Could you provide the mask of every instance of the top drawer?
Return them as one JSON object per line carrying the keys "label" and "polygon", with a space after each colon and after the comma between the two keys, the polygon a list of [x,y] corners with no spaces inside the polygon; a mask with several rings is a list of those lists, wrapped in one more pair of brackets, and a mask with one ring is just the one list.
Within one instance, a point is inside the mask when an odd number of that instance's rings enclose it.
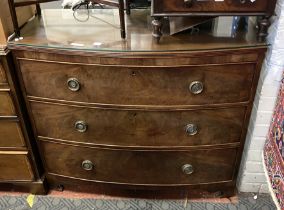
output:
{"label": "top drawer", "polygon": [[32,96],[79,102],[108,104],[129,105],[198,105],[228,103],[242,102],[250,100],[252,83],[255,70],[255,64],[238,64],[195,66],[169,67],[134,67],[112,66],[77,64],[71,64],[37,61],[19,60],[27,95]]}
{"label": "top drawer", "polygon": [[275,2],[266,0],[258,0],[254,1],[248,0],[186,0],[154,0],[154,13],[178,12],[266,12],[271,9],[269,8],[270,4],[275,4]]}
{"label": "top drawer", "polygon": [[7,83],[7,81],[4,69],[1,63],[1,59],[0,61],[0,85],[3,84]]}

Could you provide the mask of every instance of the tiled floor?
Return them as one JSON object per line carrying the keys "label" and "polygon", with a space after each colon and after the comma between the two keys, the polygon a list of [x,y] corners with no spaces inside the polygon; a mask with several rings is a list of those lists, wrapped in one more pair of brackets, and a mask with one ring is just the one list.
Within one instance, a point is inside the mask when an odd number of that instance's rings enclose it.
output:
{"label": "tiled floor", "polygon": [[257,195],[256,199],[254,198],[254,194],[240,194],[236,197],[229,199],[186,200],[160,200],[138,199],[123,199],[104,197],[91,198],[90,196],[81,198],[80,194],[75,195],[73,198],[60,196],[60,194],[53,194],[46,196],[35,196],[34,198],[32,207],[30,207],[27,201],[28,195],[5,195],[5,193],[1,193],[0,200],[0,210],[29,210],[27,209],[36,210],[118,210],[116,209],[123,210],[277,210],[270,196],[266,195]]}

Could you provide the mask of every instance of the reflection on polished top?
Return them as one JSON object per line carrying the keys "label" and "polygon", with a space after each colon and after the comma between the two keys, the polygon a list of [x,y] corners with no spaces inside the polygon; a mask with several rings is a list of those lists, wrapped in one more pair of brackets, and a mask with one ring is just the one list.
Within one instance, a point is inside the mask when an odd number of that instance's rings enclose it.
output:
{"label": "reflection on polished top", "polygon": [[10,48],[16,48],[22,46],[37,48],[49,48],[73,50],[96,51],[115,51],[119,52],[126,51],[177,51],[200,50],[214,50],[230,48],[245,48],[266,46],[264,42],[257,42],[255,27],[255,23],[249,19],[244,21],[244,27],[237,32],[234,32],[237,18],[228,18],[224,20],[218,18],[205,23],[200,27],[170,36],[163,36],[159,44],[155,43],[152,37],[150,10],[132,10],[131,15],[127,16],[126,20],[127,24],[127,37],[124,41],[120,36],[119,17],[117,9],[98,9],[90,10],[88,15],[86,10],[80,11],[74,15],[72,10],[66,9],[47,9],[42,11],[42,17],[32,19],[21,31],[22,40],[12,40],[8,43]]}

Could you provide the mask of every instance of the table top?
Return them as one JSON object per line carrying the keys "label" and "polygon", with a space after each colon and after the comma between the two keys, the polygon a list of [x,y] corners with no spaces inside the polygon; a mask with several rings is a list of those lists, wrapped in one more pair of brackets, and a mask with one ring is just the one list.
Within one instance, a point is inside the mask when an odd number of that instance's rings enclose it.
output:
{"label": "table top", "polygon": [[[126,15],[127,35],[126,40],[122,39],[120,35],[119,14],[117,9],[102,9],[80,10],[75,13],[69,9],[44,9],[40,18],[36,17],[31,20],[25,25],[21,31],[21,35],[23,39],[20,40],[13,38],[8,43],[9,48],[16,49],[21,47],[38,48],[45,48],[65,50],[98,51],[125,52],[137,52],[192,51],[215,50],[221,50],[225,49],[263,47],[267,46],[266,42],[257,42],[255,18],[248,18],[238,22],[238,17],[221,17],[205,21],[200,27],[196,27],[174,35],[164,35],[161,39],[159,44],[155,43],[152,37],[152,33],[150,12],[148,9],[132,10],[129,16]],[[176,21],[171,19],[168,28],[172,32],[174,30]],[[239,24],[238,30],[233,29]]]}

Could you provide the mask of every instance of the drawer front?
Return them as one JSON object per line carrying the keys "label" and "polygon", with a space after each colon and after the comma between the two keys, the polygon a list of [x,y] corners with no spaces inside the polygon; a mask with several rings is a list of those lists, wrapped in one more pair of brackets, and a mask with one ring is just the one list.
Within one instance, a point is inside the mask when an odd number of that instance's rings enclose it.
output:
{"label": "drawer front", "polygon": [[0,177],[0,181],[4,181],[8,180],[15,181],[13,180],[22,181],[30,181],[34,179],[33,174],[32,172],[30,163],[27,154],[19,154],[22,152],[6,152],[8,151],[1,152],[0,150],[0,171],[1,169]]}
{"label": "drawer front", "polygon": [[157,13],[168,12],[266,12],[268,8],[268,3],[272,3],[267,0],[257,0],[253,2],[249,0],[225,0],[219,1],[215,0],[191,0],[187,1],[183,0],[154,0],[154,11],[157,11]]}
{"label": "drawer front", "polygon": [[209,145],[239,142],[242,129],[242,125],[245,112],[245,107],[204,110],[180,111],[137,111],[117,110],[76,107],[36,102],[32,102],[31,105],[37,131],[39,136],[54,138],[101,145],[128,146],[169,146],[173,147],[201,145]]}
{"label": "drawer front", "polygon": [[[107,66],[103,66],[66,64],[26,61],[21,60],[20,63],[27,94],[33,96],[63,100],[93,103],[128,105],[196,105],[226,103],[239,102],[250,100],[252,82],[255,69],[255,64],[231,65],[222,65],[191,67],[156,67],[150,68]],[[70,87],[67,86],[68,80]]]}
{"label": "drawer front", "polygon": [[15,108],[11,97],[9,92],[3,91],[0,90],[0,116],[14,116],[16,115],[15,110]]}
{"label": "drawer front", "polygon": [[23,136],[19,122],[15,121],[0,120],[0,147],[21,147],[25,146],[25,144]]}
{"label": "drawer front", "polygon": [[1,63],[1,58],[0,60],[0,84],[6,84],[7,82],[7,81],[4,69]]}
{"label": "drawer front", "polygon": [[99,149],[93,148],[75,147],[70,145],[41,142],[41,145],[45,160],[47,172],[67,176],[103,182],[154,185],[174,185],[178,184],[182,185],[191,184],[207,183],[232,180],[237,150],[232,148],[227,149],[184,151],[132,151]]}

